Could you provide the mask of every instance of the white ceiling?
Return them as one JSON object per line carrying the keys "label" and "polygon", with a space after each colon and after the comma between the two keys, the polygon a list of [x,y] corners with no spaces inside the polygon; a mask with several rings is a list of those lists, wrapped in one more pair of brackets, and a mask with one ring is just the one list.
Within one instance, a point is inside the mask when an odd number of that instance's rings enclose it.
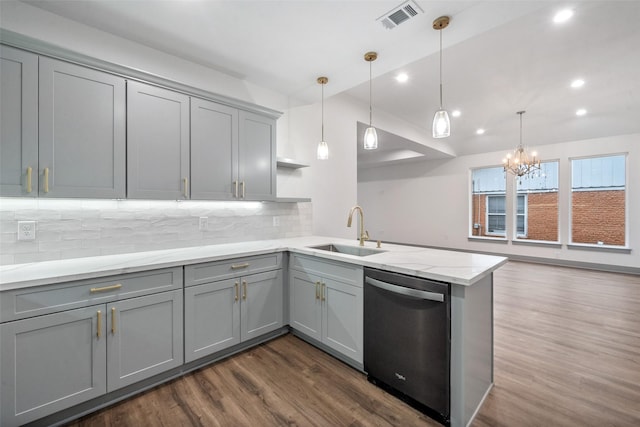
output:
{"label": "white ceiling", "polygon": [[[29,4],[131,40],[216,69],[290,96],[293,104],[320,101],[316,77],[326,75],[331,80],[325,89],[325,97],[343,92],[369,103],[369,64],[362,59],[365,51],[377,51],[380,57],[373,64],[374,114],[380,108],[430,132],[431,119],[438,106],[438,32],[432,29],[432,21],[440,15],[450,15],[451,23],[443,32],[444,107],[463,111],[461,116],[452,120],[452,136],[444,140],[457,155],[510,149],[517,145],[519,124],[516,112],[524,109],[524,142],[530,146],[640,132],[640,0],[506,1],[415,1],[424,12],[389,31],[376,20],[403,1],[327,0],[263,1],[151,0],[23,0]],[[570,21],[560,25],[552,23],[553,13],[567,6],[576,12]],[[398,139],[393,149],[415,151],[416,146]],[[582,89],[570,89],[569,83],[579,76],[587,82]],[[409,81],[402,85],[393,79],[399,70],[408,73]],[[422,150],[425,158],[442,157],[434,150]],[[575,117],[578,107],[589,110],[585,117]],[[474,133],[479,126],[487,130],[481,137]],[[380,156],[393,156],[381,146]],[[376,162],[374,154],[360,161]]]}

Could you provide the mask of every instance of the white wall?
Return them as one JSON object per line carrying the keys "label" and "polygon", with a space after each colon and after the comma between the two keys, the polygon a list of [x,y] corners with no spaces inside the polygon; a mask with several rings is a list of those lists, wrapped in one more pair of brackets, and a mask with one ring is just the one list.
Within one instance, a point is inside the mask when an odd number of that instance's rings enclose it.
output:
{"label": "white wall", "polygon": [[[423,162],[360,170],[358,177],[358,198],[367,213],[367,224],[372,238],[423,245],[508,254],[637,268],[640,264],[640,206],[640,171],[637,166],[640,162],[640,134],[636,134],[540,146],[536,147],[543,158],[550,160],[558,159],[560,163],[560,232],[562,248],[494,243],[484,241],[468,240],[470,209],[470,168],[499,166],[504,153],[498,152],[466,156],[440,161]],[[627,201],[628,245],[632,250],[631,254],[614,253],[599,251],[568,249],[570,206],[570,158],[575,157],[602,155],[611,153],[628,153],[627,190]]]}

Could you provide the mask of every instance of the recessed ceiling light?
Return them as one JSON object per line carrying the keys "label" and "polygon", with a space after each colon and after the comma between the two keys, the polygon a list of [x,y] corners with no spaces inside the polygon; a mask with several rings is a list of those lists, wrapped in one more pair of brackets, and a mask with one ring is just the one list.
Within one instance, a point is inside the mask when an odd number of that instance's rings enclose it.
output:
{"label": "recessed ceiling light", "polygon": [[408,75],[405,73],[401,73],[396,76],[396,80],[401,83],[407,82],[408,80]]}
{"label": "recessed ceiling light", "polygon": [[576,115],[579,116],[583,116],[587,114],[587,110],[582,108],[576,111]]}
{"label": "recessed ceiling light", "polygon": [[481,128],[479,128],[478,130],[477,128],[476,134],[481,135],[485,133],[485,130]]}
{"label": "recessed ceiling light", "polygon": [[454,117],[460,117],[461,113],[460,110],[453,110],[451,114]]}
{"label": "recessed ceiling light", "polygon": [[571,87],[574,88],[579,88],[585,85],[585,81],[581,79],[576,79],[571,82]]}
{"label": "recessed ceiling light", "polygon": [[573,15],[573,10],[569,9],[565,9],[558,12],[554,15],[553,21],[556,23],[563,23],[569,20]]}

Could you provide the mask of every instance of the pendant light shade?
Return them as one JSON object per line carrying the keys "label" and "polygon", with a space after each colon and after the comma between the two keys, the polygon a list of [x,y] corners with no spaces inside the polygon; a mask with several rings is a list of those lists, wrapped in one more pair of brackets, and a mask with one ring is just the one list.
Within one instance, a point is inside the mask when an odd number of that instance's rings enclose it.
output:
{"label": "pendant light shade", "polygon": [[364,149],[369,150],[378,149],[378,141],[376,129],[372,125],[372,62],[377,59],[377,52],[367,52],[364,56],[365,61],[369,62],[370,68],[370,120],[369,127],[365,130],[363,145],[364,143]]}
{"label": "pendant light shade", "polygon": [[329,151],[328,146],[324,139],[324,85],[329,82],[327,77],[318,77],[317,82],[321,85],[322,89],[322,100],[321,109],[322,113],[321,126],[321,140],[318,145],[317,150],[317,160],[327,160],[329,157]]}
{"label": "pendant light shade", "polygon": [[450,122],[448,112],[443,108],[442,83],[442,30],[448,26],[450,19],[448,16],[442,16],[433,21],[433,28],[440,32],[440,57],[439,64],[440,62],[439,73],[440,109],[435,114],[432,127],[432,136],[435,138],[444,138],[450,136]]}
{"label": "pendant light shade", "polygon": [[450,136],[450,121],[449,116],[447,111],[443,109],[437,111],[434,117],[433,124],[433,138],[442,138]]}

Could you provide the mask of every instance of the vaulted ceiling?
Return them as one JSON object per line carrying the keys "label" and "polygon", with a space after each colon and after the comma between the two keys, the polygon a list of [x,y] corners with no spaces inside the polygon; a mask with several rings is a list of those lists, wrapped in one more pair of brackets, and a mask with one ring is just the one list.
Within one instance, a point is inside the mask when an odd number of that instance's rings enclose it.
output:
{"label": "vaulted ceiling", "polygon": [[[330,82],[325,89],[326,97],[342,92],[369,103],[369,64],[362,59],[365,51],[378,51],[379,59],[373,63],[374,110],[382,109],[430,132],[431,120],[438,105],[439,33],[432,28],[432,21],[443,14],[451,17],[451,23],[443,32],[443,65],[444,107],[461,111],[460,117],[452,118],[452,136],[444,140],[457,155],[511,149],[517,144],[519,127],[516,111],[525,110],[523,130],[525,143],[532,146],[640,132],[640,1],[438,1],[410,0],[418,14],[392,29],[385,28],[380,19],[406,2],[396,0],[296,1],[116,0],[27,0],[23,2],[99,29],[227,73],[290,96],[293,105],[320,101],[316,76],[329,75]],[[574,10],[574,17],[562,24],[553,23],[554,14],[565,7]],[[576,77],[585,80],[584,86],[576,90],[569,85]],[[394,78],[400,71],[408,74],[408,81],[401,84]],[[586,116],[575,115],[579,108],[586,109]],[[475,133],[480,127],[486,131],[482,136]]]}

